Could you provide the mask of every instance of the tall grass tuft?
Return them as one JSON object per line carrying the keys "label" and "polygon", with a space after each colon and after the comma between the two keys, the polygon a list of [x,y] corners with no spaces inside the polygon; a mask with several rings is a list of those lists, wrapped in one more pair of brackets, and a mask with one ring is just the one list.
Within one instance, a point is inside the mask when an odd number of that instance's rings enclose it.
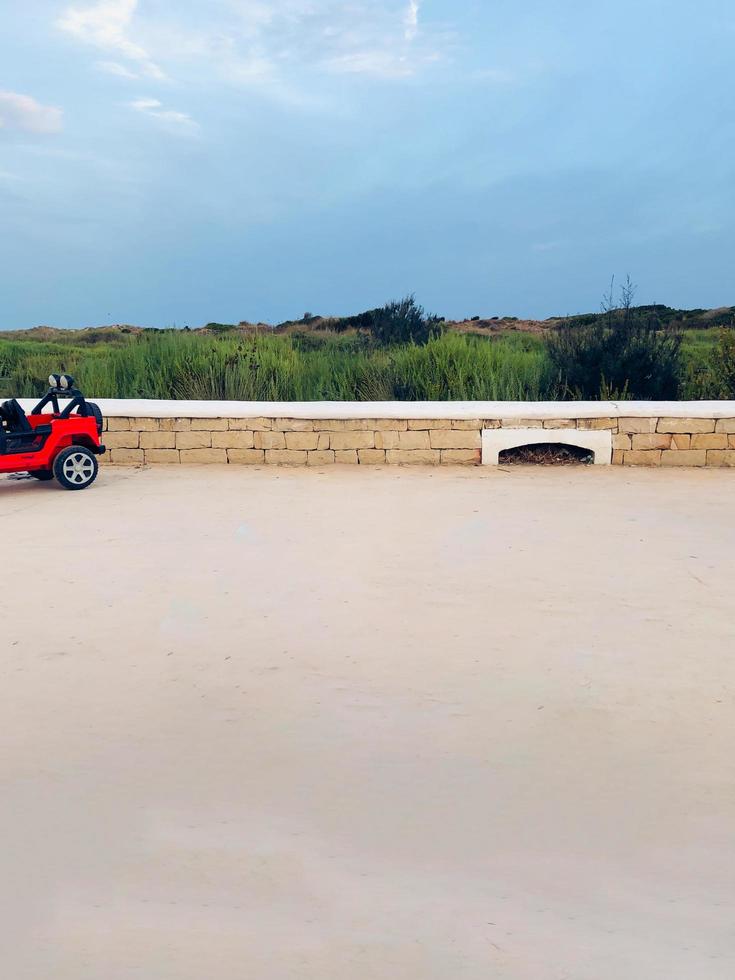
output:
{"label": "tall grass tuft", "polygon": [[0,341],[0,393],[6,396],[37,396],[45,390],[47,374],[61,369],[74,375],[79,386],[92,397],[202,399],[263,401],[278,400],[318,401],[447,400],[539,400],[555,395],[554,373],[542,342],[529,335],[511,335],[494,340],[451,333],[434,337],[422,346],[411,344],[385,348],[358,334],[248,335],[226,331],[214,334],[174,331],[135,334],[122,344],[83,345],[36,341]]}

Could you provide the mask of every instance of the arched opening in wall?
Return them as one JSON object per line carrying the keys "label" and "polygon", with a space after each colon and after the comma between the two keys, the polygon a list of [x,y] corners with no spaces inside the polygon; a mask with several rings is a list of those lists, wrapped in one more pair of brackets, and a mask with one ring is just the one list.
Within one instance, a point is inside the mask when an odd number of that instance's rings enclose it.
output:
{"label": "arched opening in wall", "polygon": [[590,449],[558,442],[547,442],[522,445],[502,450],[499,454],[498,461],[500,465],[555,465],[559,466],[582,465],[589,465],[595,462],[594,452]]}
{"label": "arched opening in wall", "polygon": [[[592,462],[597,465],[610,465],[612,458],[612,433],[608,430],[599,430],[550,428],[541,430],[532,427],[516,428],[502,427],[482,430],[482,460],[484,465],[497,465],[502,462],[546,463],[550,464],[562,462],[566,464]],[[582,450],[582,460],[577,458],[577,450]],[[518,459],[519,452],[523,458]]]}

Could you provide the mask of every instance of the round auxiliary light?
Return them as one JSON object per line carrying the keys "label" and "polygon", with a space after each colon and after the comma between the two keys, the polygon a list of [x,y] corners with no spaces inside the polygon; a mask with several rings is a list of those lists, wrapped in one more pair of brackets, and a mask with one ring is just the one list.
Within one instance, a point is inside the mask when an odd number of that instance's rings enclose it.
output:
{"label": "round auxiliary light", "polygon": [[67,390],[73,388],[74,384],[74,380],[71,376],[63,374],[53,374],[49,376],[49,384],[52,388],[56,388],[58,390]]}

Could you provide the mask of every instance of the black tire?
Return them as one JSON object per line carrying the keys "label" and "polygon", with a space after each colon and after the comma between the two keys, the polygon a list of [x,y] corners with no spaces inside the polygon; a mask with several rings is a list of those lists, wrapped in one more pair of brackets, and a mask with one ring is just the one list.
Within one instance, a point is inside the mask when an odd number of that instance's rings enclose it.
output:
{"label": "black tire", "polygon": [[98,433],[101,435],[103,430],[103,418],[102,413],[98,405],[92,402],[87,402],[87,407],[95,419]]}
{"label": "black tire", "polygon": [[85,446],[72,446],[64,449],[58,454],[53,464],[53,474],[62,487],[69,490],[80,490],[88,487],[95,481],[98,471],[98,464],[95,454]]}
{"label": "black tire", "polygon": [[35,471],[30,471],[29,475],[33,478],[43,482],[49,481],[54,478],[54,474],[52,470],[37,470]]}

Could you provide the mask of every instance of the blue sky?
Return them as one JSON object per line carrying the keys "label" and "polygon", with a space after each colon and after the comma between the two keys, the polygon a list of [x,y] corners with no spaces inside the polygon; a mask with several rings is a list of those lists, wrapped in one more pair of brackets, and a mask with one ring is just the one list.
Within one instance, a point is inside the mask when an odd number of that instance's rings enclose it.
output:
{"label": "blue sky", "polygon": [[612,273],[639,283],[638,300],[686,307],[734,304],[735,140],[732,55],[735,44],[735,4],[728,0],[270,0],[0,0],[0,330],[46,324],[73,326],[123,322],[159,326],[292,318],[305,312],[345,314],[412,292],[429,310],[448,317],[513,314],[539,317],[596,309]]}

